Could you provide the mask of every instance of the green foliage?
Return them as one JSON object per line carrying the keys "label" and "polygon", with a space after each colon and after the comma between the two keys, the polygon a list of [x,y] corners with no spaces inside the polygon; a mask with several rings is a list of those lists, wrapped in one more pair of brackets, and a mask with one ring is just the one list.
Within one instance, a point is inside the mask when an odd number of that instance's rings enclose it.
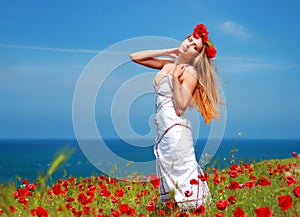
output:
{"label": "green foliage", "polygon": [[[64,163],[71,154],[71,150],[65,149],[57,155],[46,174],[37,178],[36,183],[29,183],[25,180],[21,180],[21,186],[14,183],[5,184],[0,185],[0,217],[29,216],[100,216],[138,216],[143,213],[146,216],[175,216],[180,212],[185,213],[180,216],[195,216],[194,210],[182,211],[172,204],[173,200],[168,203],[161,203],[159,197],[159,192],[155,183],[154,176],[148,177],[136,176],[130,176],[130,179],[116,179],[102,175],[83,178],[70,177],[67,179],[60,179],[50,185],[46,184],[47,179],[52,176],[56,169]],[[300,158],[290,158],[288,159],[262,161],[249,164],[242,162],[231,164],[227,169],[220,169],[208,168],[208,183],[213,200],[211,205],[205,204],[205,212],[200,216],[215,216],[218,212],[225,216],[232,217],[239,206],[247,216],[256,216],[255,209],[264,207],[268,207],[274,216],[300,216],[300,198],[293,193],[294,189],[299,185],[299,180],[300,172],[299,168]],[[278,195],[290,196],[292,200],[292,206],[285,211],[283,210],[278,201]],[[229,205],[223,210],[218,209],[216,205],[220,200],[227,200]],[[230,204],[230,197],[234,196],[235,201]],[[114,167],[112,172],[118,169]],[[135,177],[134,182],[131,177]],[[237,152],[233,151],[230,155]],[[174,191],[172,196],[174,199]]]}

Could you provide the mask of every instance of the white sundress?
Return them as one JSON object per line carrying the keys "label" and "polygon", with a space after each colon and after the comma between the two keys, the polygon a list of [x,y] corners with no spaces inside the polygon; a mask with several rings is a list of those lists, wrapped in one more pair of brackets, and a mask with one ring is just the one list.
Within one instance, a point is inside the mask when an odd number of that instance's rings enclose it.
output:
{"label": "white sundress", "polygon": [[[173,102],[173,86],[172,73],[168,73],[160,79],[157,84],[154,78],[155,100],[156,111],[155,122],[157,129],[157,135],[154,147],[154,153],[156,157],[157,175],[160,179],[160,198],[162,202],[164,202],[170,199],[170,192],[173,188],[175,192],[175,200],[179,207],[184,209],[195,208],[208,202],[212,199],[211,198],[207,183],[201,180],[198,175],[203,175],[203,172],[196,160],[194,149],[191,126],[191,122],[182,116],[176,114]],[[171,63],[164,66],[163,70],[173,70],[174,68]],[[199,183],[198,185],[190,184],[190,180],[196,179]]]}

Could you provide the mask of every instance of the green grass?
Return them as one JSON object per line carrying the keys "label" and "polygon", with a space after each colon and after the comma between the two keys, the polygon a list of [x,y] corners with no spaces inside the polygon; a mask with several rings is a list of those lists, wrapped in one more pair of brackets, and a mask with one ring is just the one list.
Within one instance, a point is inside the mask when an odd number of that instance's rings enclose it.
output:
{"label": "green grass", "polygon": [[[300,216],[300,199],[293,191],[299,185],[300,167],[300,158],[276,159],[248,164],[241,162],[237,164],[232,163],[230,167],[225,169],[214,169],[213,167],[205,169],[208,174],[208,184],[213,198],[212,205],[204,205],[196,214],[193,210],[183,211],[173,206],[160,202],[158,189],[156,188],[157,180],[153,177],[135,177],[135,179],[119,180],[102,175],[85,178],[68,177],[53,181],[50,177],[55,171],[68,157],[68,152],[64,152],[56,157],[46,175],[38,177],[35,183],[29,183],[25,180],[20,180],[20,183],[0,184],[0,216],[61,216],[65,217],[72,216],[190,216],[252,216],[271,216],[269,215],[259,215],[254,212],[258,208],[267,207],[274,216]],[[279,195],[292,200],[292,206],[288,200],[283,205],[279,205]],[[220,201],[228,204],[224,210],[218,209],[216,205]],[[52,185],[46,184],[50,178]],[[285,205],[287,210],[282,210]],[[240,215],[236,215],[239,210]],[[201,210],[205,213],[200,214]]]}

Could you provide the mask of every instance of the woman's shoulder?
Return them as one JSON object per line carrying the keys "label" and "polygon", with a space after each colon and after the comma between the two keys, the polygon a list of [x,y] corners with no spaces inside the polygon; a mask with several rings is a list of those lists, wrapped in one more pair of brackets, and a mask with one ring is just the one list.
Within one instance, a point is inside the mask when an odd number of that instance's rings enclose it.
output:
{"label": "woman's shoulder", "polygon": [[193,76],[197,78],[198,76],[198,74],[195,68],[191,65],[187,65],[185,69],[186,69],[186,71],[193,75]]}

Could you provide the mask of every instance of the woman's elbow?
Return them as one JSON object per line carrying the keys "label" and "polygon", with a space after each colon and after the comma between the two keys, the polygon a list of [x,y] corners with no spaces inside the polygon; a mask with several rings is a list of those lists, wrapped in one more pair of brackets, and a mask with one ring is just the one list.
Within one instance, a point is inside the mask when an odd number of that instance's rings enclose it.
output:
{"label": "woman's elbow", "polygon": [[176,109],[176,115],[180,117],[181,116],[183,115],[184,111],[185,110],[180,109]]}
{"label": "woman's elbow", "polygon": [[139,63],[140,61],[139,57],[136,53],[132,53],[131,55],[130,53],[130,59],[134,62]]}
{"label": "woman's elbow", "polygon": [[131,55],[130,53],[130,59],[135,62],[136,60],[136,58],[133,52]]}

